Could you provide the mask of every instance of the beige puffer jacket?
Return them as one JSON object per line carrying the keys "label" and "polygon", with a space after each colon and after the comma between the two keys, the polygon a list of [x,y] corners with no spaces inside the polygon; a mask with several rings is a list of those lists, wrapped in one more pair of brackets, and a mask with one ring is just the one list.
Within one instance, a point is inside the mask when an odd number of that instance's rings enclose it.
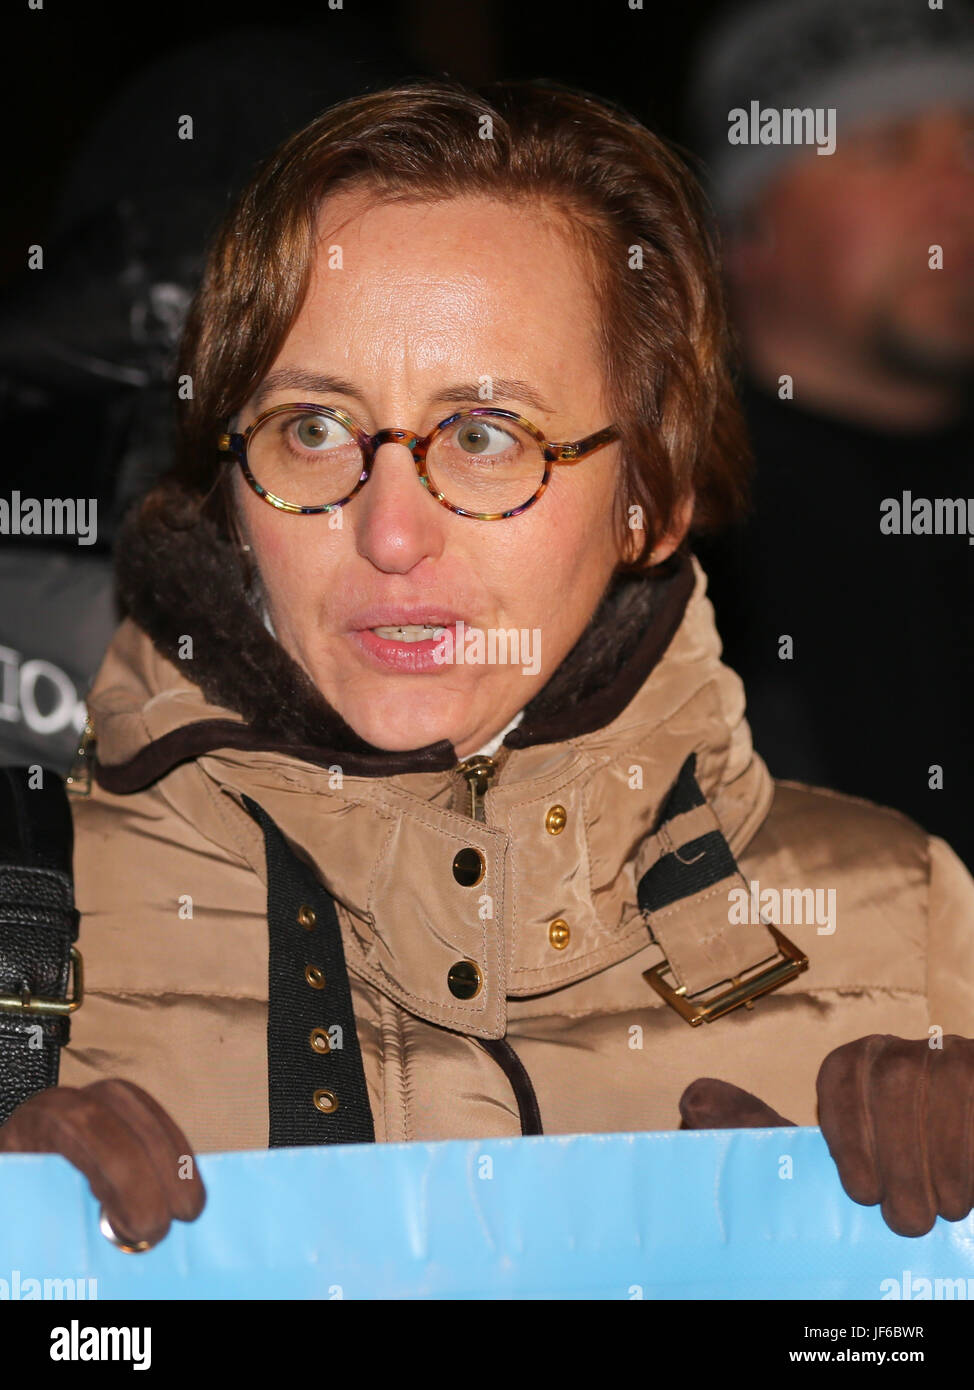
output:
{"label": "beige puffer jacket", "polygon": [[[470,815],[469,787],[447,743],[406,755],[376,753],[351,735],[266,631],[213,538],[166,540],[142,531],[121,558],[122,586],[134,615],[120,626],[88,699],[97,756],[89,793],[74,797],[76,890],[88,992],[60,1066],[64,1085],[121,1075],[142,1085],[175,1117],[201,1152],[268,1145],[268,920],[264,839],[240,797],[260,804],[336,900],[377,1141],[424,1140],[521,1134],[534,1095],[544,1133],[678,1128],[680,1092],[697,1076],[717,1076],[747,1088],[798,1124],[815,1124],[815,1077],[822,1058],[839,1044],[875,1031],[924,1038],[931,1026],[974,1036],[974,883],[951,849],[894,812],[826,791],[773,782],[750,740],[740,679],[723,665],[704,573],[684,556],[667,579],[630,581],[601,616],[617,639],[609,658],[592,659],[584,639],[498,752],[478,819]],[[808,956],[808,969],[753,1004],[692,1028],[643,976],[665,957],[690,996],[777,954],[758,907]],[[741,872],[687,880],[699,846],[726,842]],[[665,804],[691,752],[703,804],[668,818]],[[479,850],[485,873],[474,887],[457,881],[452,865],[463,848]],[[449,975],[459,961],[473,963],[480,987],[470,999],[452,993]],[[658,911],[641,911],[636,887],[656,866]],[[698,889],[667,904],[671,870]],[[192,661],[176,653],[187,633],[195,638]]]}

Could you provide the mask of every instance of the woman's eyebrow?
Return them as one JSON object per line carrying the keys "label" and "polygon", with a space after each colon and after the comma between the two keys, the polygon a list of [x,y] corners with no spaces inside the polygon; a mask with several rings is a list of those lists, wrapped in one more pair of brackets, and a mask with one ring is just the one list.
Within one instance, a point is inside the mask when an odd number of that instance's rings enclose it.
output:
{"label": "woman's eyebrow", "polygon": [[[429,404],[452,403],[462,404],[470,402],[485,408],[491,401],[503,400],[520,402],[549,414],[555,413],[553,408],[541,394],[525,380],[513,378],[485,377],[479,381],[453,384],[434,393],[429,400]],[[315,394],[339,394],[365,404],[365,396],[349,380],[334,375],[319,373],[296,367],[284,367],[271,372],[259,386],[253,397],[254,410],[259,410],[264,400],[276,390],[287,388]],[[485,397],[482,390],[485,383],[489,383],[490,395]]]}
{"label": "woman's eyebrow", "polygon": [[263,402],[276,390],[287,388],[315,394],[341,394],[362,402],[363,398],[351,382],[337,376],[319,373],[296,367],[282,367],[268,374],[253,396],[253,408],[259,410]]}
{"label": "woman's eyebrow", "polygon": [[[431,404],[476,402],[479,406],[486,407],[491,401],[501,400],[514,401],[526,404],[540,411],[550,414],[555,413],[553,408],[539,392],[526,381],[519,379],[486,377],[481,381],[469,383],[456,383],[437,392],[429,399]],[[490,382],[490,395],[485,397],[483,393],[483,382]]]}

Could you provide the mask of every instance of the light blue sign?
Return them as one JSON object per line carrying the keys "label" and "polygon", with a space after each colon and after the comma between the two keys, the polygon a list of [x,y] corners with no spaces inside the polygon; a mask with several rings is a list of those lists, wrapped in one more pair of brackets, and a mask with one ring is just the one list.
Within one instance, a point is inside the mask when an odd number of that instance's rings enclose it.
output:
{"label": "light blue sign", "polygon": [[922,1239],[899,1238],[886,1227],[877,1208],[864,1208],[847,1199],[817,1128],[591,1135],[418,1144],[379,1144],[202,1155],[198,1164],[208,1192],[207,1208],[195,1224],[175,1223],[168,1237],[151,1252],[135,1255],[116,1250],[98,1230],[98,1208],[84,1178],[60,1157],[0,1155],[0,1297],[37,1297],[47,1280],[100,1299],[119,1298],[667,1298],[974,1298],[974,1218],[937,1225]]}

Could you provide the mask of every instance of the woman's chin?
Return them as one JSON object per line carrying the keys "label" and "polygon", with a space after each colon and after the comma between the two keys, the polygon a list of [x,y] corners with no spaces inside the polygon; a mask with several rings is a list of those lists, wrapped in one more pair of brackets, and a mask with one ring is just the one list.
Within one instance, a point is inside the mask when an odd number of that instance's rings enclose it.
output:
{"label": "woman's chin", "polygon": [[[422,748],[445,740],[456,746],[458,742],[468,744],[476,730],[471,729],[469,700],[464,711],[460,702],[450,702],[459,706],[452,709],[433,710],[427,701],[413,709],[398,702],[388,707],[377,701],[368,703],[365,709],[357,710],[354,718],[342,715],[355,733],[374,747],[388,752],[400,752]],[[488,731],[481,743],[490,736]]]}
{"label": "woman's chin", "polygon": [[325,696],[353,731],[375,748],[397,753],[446,741],[453,745],[460,757],[467,757],[488,742],[526,702],[533,690],[522,691],[523,677],[518,676],[516,683],[487,679],[479,672],[472,678],[443,680],[420,677],[389,677],[343,682],[337,691],[325,689]]}

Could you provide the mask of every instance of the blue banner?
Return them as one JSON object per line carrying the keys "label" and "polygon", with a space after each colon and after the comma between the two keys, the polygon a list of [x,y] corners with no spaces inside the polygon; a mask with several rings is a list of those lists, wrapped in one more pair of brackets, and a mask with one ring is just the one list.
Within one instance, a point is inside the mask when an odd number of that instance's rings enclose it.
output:
{"label": "blue banner", "polygon": [[420,1144],[344,1146],[202,1155],[197,1161],[209,1195],[205,1212],[191,1225],[177,1222],[157,1249],[138,1255],[117,1251],[99,1231],[98,1208],[83,1177],[59,1156],[0,1155],[0,1298],[338,1298],[861,1299],[974,1298],[974,1216],[954,1224],[939,1220],[928,1236],[908,1240],[889,1231],[877,1209],[858,1206],[845,1196],[819,1130],[810,1128],[772,1130],[588,1135]]}

